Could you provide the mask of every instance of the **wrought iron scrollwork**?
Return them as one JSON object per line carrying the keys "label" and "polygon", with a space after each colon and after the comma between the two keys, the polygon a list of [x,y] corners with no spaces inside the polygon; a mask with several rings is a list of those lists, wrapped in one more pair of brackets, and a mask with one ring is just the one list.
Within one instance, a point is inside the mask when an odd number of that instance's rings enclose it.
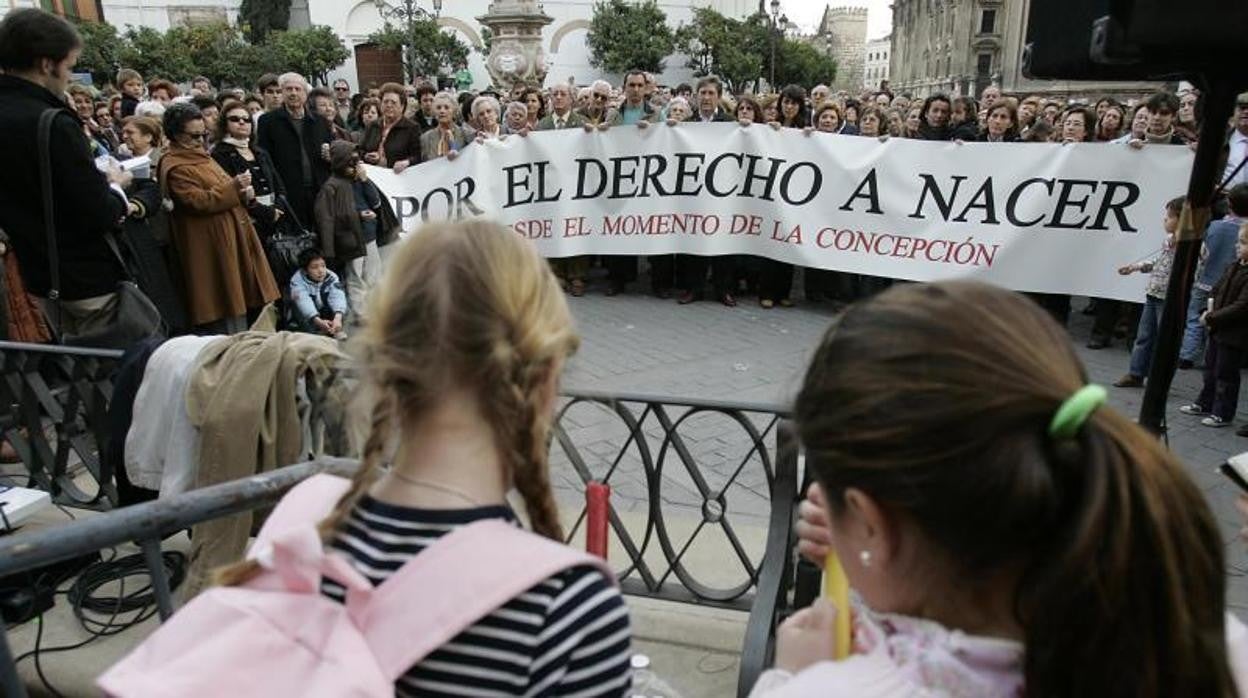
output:
{"label": "wrought iron scrollwork", "polygon": [[[30,484],[51,493],[57,501],[74,506],[101,509],[116,505],[117,496],[112,473],[105,471],[100,456],[109,438],[107,411],[112,394],[113,376],[122,352],[0,342],[0,404],[5,408],[0,414],[0,426],[6,439],[26,466]],[[71,456],[87,470],[97,485],[94,492],[83,491],[75,481]]]}

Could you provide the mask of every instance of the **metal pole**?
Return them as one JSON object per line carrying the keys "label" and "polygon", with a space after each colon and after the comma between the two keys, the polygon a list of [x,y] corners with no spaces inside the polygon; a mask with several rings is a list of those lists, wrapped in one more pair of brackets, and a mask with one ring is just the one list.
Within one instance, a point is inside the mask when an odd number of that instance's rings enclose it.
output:
{"label": "metal pole", "polygon": [[[1160,435],[1164,432],[1166,399],[1175,373],[1192,285],[1199,256],[1207,216],[1197,215],[1190,218],[1186,216],[1180,225],[1172,270],[1163,307],[1159,330],[1138,421],[1140,425]],[[1208,91],[1198,147],[1188,186],[1187,207],[1194,211],[1209,210],[1219,174],[1217,167],[1226,137],[1225,128],[1234,108],[1240,81],[1219,76],[1207,80]],[[1193,220],[1199,229],[1189,229]]]}
{"label": "metal pole", "polygon": [[771,92],[776,92],[775,83],[775,72],[776,40],[776,36],[778,28],[777,24],[777,20],[773,15],[772,20],[772,30],[770,33],[770,74],[769,83]]}
{"label": "metal pole", "polygon": [[153,592],[162,622],[173,615],[173,607],[169,583],[162,556],[159,538],[149,538],[139,541],[150,576]]}
{"label": "metal pole", "polygon": [[0,694],[8,698],[27,698],[28,694],[19,674],[5,635],[0,635]]}

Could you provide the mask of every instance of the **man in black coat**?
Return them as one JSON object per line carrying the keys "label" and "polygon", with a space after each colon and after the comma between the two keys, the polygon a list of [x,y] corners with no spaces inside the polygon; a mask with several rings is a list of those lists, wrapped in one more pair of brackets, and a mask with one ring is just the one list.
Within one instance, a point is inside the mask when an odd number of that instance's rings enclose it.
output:
{"label": "man in black coat", "polygon": [[307,108],[307,82],[298,73],[285,73],[278,79],[283,93],[283,106],[263,114],[258,120],[257,145],[268,153],[286,189],[286,196],[301,224],[306,227],[313,225],[313,206],[318,192],[330,175],[328,153],[332,135],[329,125]]}
{"label": "man in black coat", "polygon": [[[682,305],[702,300],[708,266],[711,270],[712,283],[716,297],[723,305],[731,307],[736,305],[733,288],[738,260],[737,255],[723,255],[713,256],[677,254],[676,259],[678,284],[683,291],[678,301]],[[731,122],[735,120],[721,109],[722,85],[716,77],[708,76],[699,80],[696,89],[698,108],[689,123]]]}
{"label": "man in black coat", "polygon": [[104,239],[127,214],[129,205],[121,187],[129,183],[130,175],[117,171],[106,176],[96,168],[79,118],[61,99],[70,81],[71,71],[82,49],[82,40],[74,28],[61,18],[36,8],[11,11],[0,24],[0,125],[0,152],[6,153],[6,167],[0,169],[0,227],[8,233],[30,292],[45,300],[50,293],[51,279],[37,144],[37,125],[42,113],[50,108],[59,110],[52,124],[49,152],[60,283],[60,331],[69,334],[81,334],[104,328],[113,319],[117,284],[123,277],[123,267]]}

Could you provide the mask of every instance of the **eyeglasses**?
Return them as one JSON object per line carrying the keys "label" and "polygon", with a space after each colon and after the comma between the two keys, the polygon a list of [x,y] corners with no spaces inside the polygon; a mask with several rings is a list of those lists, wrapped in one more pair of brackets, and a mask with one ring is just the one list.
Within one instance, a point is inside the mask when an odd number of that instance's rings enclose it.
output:
{"label": "eyeglasses", "polygon": [[609,99],[609,95],[600,93],[595,93],[593,96],[594,99],[601,100],[605,100]]}
{"label": "eyeglasses", "polygon": [[251,122],[251,118],[246,116],[230,116],[226,118],[228,122],[242,124]]}

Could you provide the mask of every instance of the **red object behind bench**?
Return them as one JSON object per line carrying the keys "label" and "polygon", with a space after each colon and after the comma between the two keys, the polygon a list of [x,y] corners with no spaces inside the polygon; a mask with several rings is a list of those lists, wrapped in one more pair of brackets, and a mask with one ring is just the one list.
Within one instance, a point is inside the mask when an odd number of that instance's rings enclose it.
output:
{"label": "red object behind bench", "polygon": [[597,482],[590,482],[587,486],[586,493],[587,515],[586,550],[591,554],[606,560],[608,556],[607,550],[610,486]]}

